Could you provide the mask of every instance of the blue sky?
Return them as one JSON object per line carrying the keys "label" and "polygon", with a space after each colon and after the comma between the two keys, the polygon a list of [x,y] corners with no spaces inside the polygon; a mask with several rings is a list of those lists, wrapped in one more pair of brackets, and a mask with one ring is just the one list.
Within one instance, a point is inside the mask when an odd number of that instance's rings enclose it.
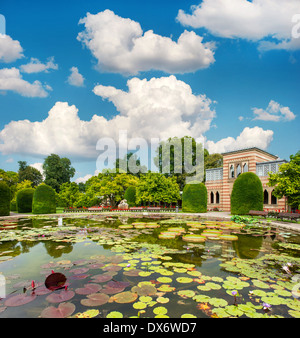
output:
{"label": "blue sky", "polygon": [[[280,0],[269,1],[267,5],[261,0],[237,0],[234,8],[227,0],[157,1],[146,2],[134,1],[54,1],[50,2],[3,0],[0,6],[0,12],[6,19],[6,34],[0,40],[0,168],[18,171],[18,160],[24,160],[39,167],[47,155],[54,152],[70,158],[77,172],[74,180],[93,175],[96,169],[97,152],[96,147],[97,139],[104,137],[116,139],[119,129],[128,129],[128,137],[142,137],[148,140],[152,137],[182,136],[186,134],[205,137],[209,152],[221,152],[251,146],[257,146],[286,159],[299,150],[299,121],[300,37],[291,36],[293,14],[300,13],[299,0],[286,0],[284,8],[279,8]],[[73,81],[69,78],[72,68],[74,73]]]}

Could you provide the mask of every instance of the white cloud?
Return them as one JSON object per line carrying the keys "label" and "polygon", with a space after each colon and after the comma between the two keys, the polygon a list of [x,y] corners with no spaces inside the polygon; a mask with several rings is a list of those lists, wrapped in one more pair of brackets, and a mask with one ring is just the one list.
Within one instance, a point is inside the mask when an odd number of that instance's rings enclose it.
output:
{"label": "white cloud", "polygon": [[210,141],[206,141],[205,146],[208,149],[209,153],[220,153],[246,148],[253,147],[257,147],[266,150],[270,144],[273,139],[274,132],[271,130],[264,130],[258,126],[252,128],[246,127],[240,134],[237,138],[230,137],[224,138],[216,142]]}
{"label": "white cloud", "polygon": [[74,105],[70,105],[66,102],[57,102],[49,112],[47,117],[42,122],[32,122],[28,120],[12,121],[0,132],[0,151],[4,154],[20,153],[35,156],[44,156],[52,153],[67,156],[73,159],[96,159],[100,152],[96,150],[96,145],[99,138],[109,137],[118,142],[120,130],[127,130],[128,139],[135,137],[142,137],[147,140],[156,137],[163,139],[174,136],[181,137],[187,135],[197,137],[209,129],[211,122],[215,115],[215,111],[211,109],[211,100],[204,95],[194,95],[189,85],[178,79],[174,76],[159,78],[153,78],[149,81],[136,78],[128,79],[128,92],[114,88],[99,85],[94,88],[95,94],[111,101],[120,113],[108,121],[104,116],[94,115],[90,121],[84,121],[79,118],[77,109]]}
{"label": "white cloud", "polygon": [[0,90],[7,91],[13,91],[23,96],[28,97],[44,97],[48,96],[48,92],[45,89],[49,90],[52,87],[46,86],[44,88],[40,81],[35,81],[32,83],[25,81],[20,73],[19,69],[14,67],[12,68],[6,68],[0,69]]}
{"label": "white cloud", "polygon": [[211,42],[203,43],[203,38],[197,35],[193,32],[184,31],[179,37],[177,42],[168,37],[164,37],[156,34],[151,30],[144,32],[139,23],[128,18],[126,19],[114,14],[111,10],[106,10],[95,15],[87,13],[86,17],[78,22],[85,25],[85,30],[78,34],[77,39],[83,43],[91,52],[98,62],[99,69],[110,72],[117,72],[125,74],[136,74],[141,71],[147,71],[153,69],[160,70],[170,73],[179,73],[192,72],[202,68],[208,68],[214,61],[214,54],[215,44]]}
{"label": "white cloud", "polygon": [[40,171],[40,172],[44,177],[43,163],[39,162],[38,162],[28,165]]}
{"label": "white cloud", "polygon": [[[191,14],[186,14],[183,10],[179,10],[177,19],[182,25],[197,28],[206,28],[214,35],[227,38],[242,38],[260,42],[259,48],[262,50],[277,49],[286,49],[291,50],[300,48],[300,39],[292,38],[292,30],[295,24],[291,21],[296,13],[300,13],[300,4],[299,0],[285,0],[284,3],[280,0],[254,0],[251,2],[247,0],[204,0],[197,6],[191,6]],[[277,41],[263,41],[267,38],[272,38]]]}
{"label": "white cloud", "polygon": [[292,112],[290,111],[289,107],[284,107],[282,106],[278,103],[273,100],[271,100],[268,105],[269,106],[265,109],[259,108],[252,108],[254,115],[255,115],[254,120],[272,121],[276,122],[283,121],[290,121],[295,119],[296,115]]}
{"label": "white cloud", "polygon": [[84,77],[80,74],[77,67],[71,67],[70,72],[71,70],[71,73],[68,78],[68,83],[71,85],[81,87],[79,86],[83,86],[84,81]]}
{"label": "white cloud", "polygon": [[88,174],[83,177],[80,177],[75,180],[75,181],[77,184],[82,183],[87,183],[85,182],[93,176],[93,175]]}
{"label": "white cloud", "polygon": [[20,44],[18,40],[14,40],[8,35],[6,35],[0,34],[0,62],[9,63],[9,62],[13,62],[23,57],[23,49]]}
{"label": "white cloud", "polygon": [[48,62],[44,64],[37,59],[38,58],[31,58],[29,63],[21,66],[20,68],[22,72],[29,73],[48,72],[49,72],[50,69],[56,70],[58,69],[58,65],[54,63],[54,57],[50,57],[48,60]]}

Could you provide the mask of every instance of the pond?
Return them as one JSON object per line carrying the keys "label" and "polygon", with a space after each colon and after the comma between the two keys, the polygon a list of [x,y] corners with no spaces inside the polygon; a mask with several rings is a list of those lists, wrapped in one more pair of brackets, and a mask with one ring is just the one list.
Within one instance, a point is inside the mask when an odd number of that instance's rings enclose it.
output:
{"label": "pond", "polygon": [[131,218],[124,216],[90,215],[85,217],[66,216],[60,226],[57,218],[31,217],[0,222],[0,310],[0,318],[73,317],[127,318],[131,317],[164,318],[251,317],[300,317],[300,234],[285,231],[260,224],[245,225],[227,221],[211,221],[204,219],[179,216],[175,219]]}

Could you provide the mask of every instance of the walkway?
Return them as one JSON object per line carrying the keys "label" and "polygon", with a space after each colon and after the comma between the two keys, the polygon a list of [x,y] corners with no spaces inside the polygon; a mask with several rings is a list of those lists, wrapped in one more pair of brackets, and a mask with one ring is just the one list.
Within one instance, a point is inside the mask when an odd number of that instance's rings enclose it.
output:
{"label": "walkway", "polygon": [[[215,220],[226,220],[226,221],[230,220],[232,215],[228,212],[221,211],[219,212],[215,212],[211,211],[206,213],[183,213],[169,212],[164,214],[167,216],[176,216],[180,217],[184,216],[201,217],[210,219]],[[85,213],[84,211],[79,213],[71,213],[51,214],[45,215],[51,217],[72,217],[73,215],[80,216],[93,215],[97,214],[106,215],[129,215],[132,217],[137,217],[142,214],[145,215],[145,213],[139,212],[102,212],[98,213],[90,212]],[[275,220],[269,221],[261,219],[262,224],[274,226],[280,228],[287,230],[299,232],[300,233],[300,223],[295,223],[279,221]],[[20,214],[12,212],[11,211],[10,216],[6,216],[0,217],[0,220],[22,218],[28,217],[36,215],[26,214]],[[162,215],[162,213],[147,212],[148,215]]]}

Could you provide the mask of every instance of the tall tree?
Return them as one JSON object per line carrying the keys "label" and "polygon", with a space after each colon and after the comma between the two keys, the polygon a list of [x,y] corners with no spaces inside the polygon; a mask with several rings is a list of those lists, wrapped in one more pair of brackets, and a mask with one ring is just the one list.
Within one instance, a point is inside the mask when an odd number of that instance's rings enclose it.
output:
{"label": "tall tree", "polygon": [[171,203],[176,202],[180,199],[180,195],[179,186],[176,181],[176,177],[166,177],[162,174],[158,173],[149,173],[141,176],[136,188],[136,200],[137,204],[144,202],[151,202],[158,203],[162,202]]}
{"label": "tall tree", "polygon": [[32,182],[34,187],[38,186],[43,181],[43,177],[40,171],[37,169],[31,166],[27,165],[27,162],[25,161],[18,161],[19,165],[19,172],[18,170],[19,178],[19,183],[25,180],[28,180]]}
{"label": "tall tree", "polygon": [[275,187],[273,193],[277,198],[281,198],[285,195],[288,199],[288,203],[291,207],[300,209],[300,150],[294,155],[290,155],[290,162],[282,164],[279,168],[278,172],[274,173],[269,172],[269,180],[268,185],[273,187]]}
{"label": "tall tree", "polygon": [[71,165],[71,161],[67,158],[61,158],[56,154],[50,154],[44,161],[43,167],[45,178],[45,184],[49,185],[53,188],[58,192],[59,192],[61,184],[70,182],[70,180],[75,174],[75,169]]}

